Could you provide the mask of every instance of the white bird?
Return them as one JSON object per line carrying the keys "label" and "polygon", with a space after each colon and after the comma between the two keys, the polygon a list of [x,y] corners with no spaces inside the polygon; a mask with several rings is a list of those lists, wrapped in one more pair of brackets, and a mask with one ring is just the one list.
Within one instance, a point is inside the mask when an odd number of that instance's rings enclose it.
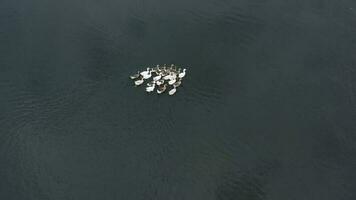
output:
{"label": "white bird", "polygon": [[152,85],[147,87],[146,86],[146,91],[149,92],[150,92],[154,91],[155,87],[155,84]]}
{"label": "white bird", "polygon": [[177,74],[175,73],[171,73],[173,72],[170,73],[162,78],[165,80],[169,80],[176,79],[177,78]]}
{"label": "white bird", "polygon": [[140,80],[137,80],[134,82],[136,86],[140,85],[145,81],[142,79],[138,79]]}
{"label": "white bird", "polygon": [[172,71],[172,76],[175,80],[177,77],[177,73],[173,72]]}
{"label": "white bird", "polygon": [[164,80],[168,80],[172,79],[172,76],[170,74],[163,77]]}
{"label": "white bird", "polygon": [[162,76],[160,75],[153,77],[153,81],[157,81],[161,79]]}
{"label": "white bird", "polygon": [[149,82],[145,85],[150,86],[155,85],[155,81],[150,81],[152,82]]}
{"label": "white bird", "polygon": [[171,95],[175,94],[176,90],[175,86],[174,88],[169,91],[169,95]]}
{"label": "white bird", "polygon": [[139,78],[140,74],[138,71],[137,73],[130,76],[130,79],[134,80],[135,79]]}
{"label": "white bird", "polygon": [[158,85],[162,85],[164,82],[165,81],[161,79],[161,80],[156,81],[157,86]]}
{"label": "white bird", "polygon": [[151,70],[150,72],[150,68],[147,68],[147,70],[140,73],[140,75],[142,75],[144,79],[147,79],[151,77],[152,75]]}
{"label": "white bird", "polygon": [[181,85],[181,81],[179,80],[180,81],[176,81],[173,85],[175,88],[179,87]]}
{"label": "white bird", "polygon": [[178,76],[179,78],[183,78],[186,74],[186,69],[183,69],[183,72],[179,73]]}
{"label": "white bird", "polygon": [[159,94],[163,93],[166,89],[166,84],[165,84],[161,86],[157,89],[157,93]]}
{"label": "white bird", "polygon": [[153,73],[154,71],[157,75],[162,72],[163,69],[158,65],[155,65],[157,66],[153,69]]}
{"label": "white bird", "polygon": [[176,79],[171,79],[168,83],[169,85],[173,85],[176,81]]}

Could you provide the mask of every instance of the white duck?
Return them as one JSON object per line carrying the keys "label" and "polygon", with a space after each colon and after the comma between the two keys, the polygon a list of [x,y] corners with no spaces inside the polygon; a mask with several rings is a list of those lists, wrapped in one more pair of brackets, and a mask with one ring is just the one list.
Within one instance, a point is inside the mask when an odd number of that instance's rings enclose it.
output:
{"label": "white duck", "polygon": [[150,92],[154,91],[155,87],[155,84],[151,84],[153,85],[146,87],[146,92]]}
{"label": "white duck", "polygon": [[162,78],[165,80],[169,80],[176,79],[177,78],[177,74],[175,73],[171,73],[173,72],[170,73]]}
{"label": "white duck", "polygon": [[149,82],[145,85],[150,86],[155,85],[155,81],[150,81],[152,82]]}
{"label": "white duck", "polygon": [[179,80],[180,81],[176,81],[173,85],[175,88],[179,87],[181,85],[181,81]]}
{"label": "white duck", "polygon": [[139,78],[140,74],[138,71],[137,73],[130,76],[130,79],[134,80],[135,79]]}
{"label": "white duck", "polygon": [[179,78],[183,78],[186,74],[186,69],[183,69],[183,72],[179,73],[178,76]]}
{"label": "white duck", "polygon": [[147,70],[140,73],[140,75],[144,78],[142,79],[147,79],[151,77],[152,75],[150,68],[147,68]]}
{"label": "white duck", "polygon": [[160,75],[156,75],[158,76],[153,77],[153,81],[157,81],[161,79],[162,76]]}
{"label": "white duck", "polygon": [[166,84],[165,84],[161,86],[157,89],[157,93],[159,94],[163,93],[166,89]]}
{"label": "white duck", "polygon": [[143,79],[139,79],[134,82],[136,86],[140,85],[145,81]]}
{"label": "white duck", "polygon": [[174,95],[176,92],[176,88],[175,87],[169,91],[168,94],[170,95]]}
{"label": "white duck", "polygon": [[157,85],[162,85],[164,82],[165,81],[161,79],[157,81],[156,82]]}
{"label": "white duck", "polygon": [[167,74],[169,75],[165,75],[163,78],[164,80],[168,80],[172,79],[172,78],[171,74]]}
{"label": "white duck", "polygon": [[169,80],[168,84],[171,85],[173,85],[176,81],[176,79],[172,79],[170,80]]}

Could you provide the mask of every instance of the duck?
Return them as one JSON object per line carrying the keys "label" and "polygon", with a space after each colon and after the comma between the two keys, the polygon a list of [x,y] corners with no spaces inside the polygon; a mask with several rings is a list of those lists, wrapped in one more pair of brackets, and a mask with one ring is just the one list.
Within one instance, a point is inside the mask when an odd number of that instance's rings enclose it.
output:
{"label": "duck", "polygon": [[170,80],[169,80],[168,84],[171,85],[173,85],[176,81],[176,79],[172,79]]}
{"label": "duck", "polygon": [[155,85],[155,81],[150,81],[152,82],[149,82],[145,85],[150,86],[151,86]]}
{"label": "duck", "polygon": [[153,81],[157,81],[161,79],[163,77],[160,75],[156,75],[158,76],[153,77]]}
{"label": "duck", "polygon": [[177,74],[172,72],[170,72],[170,73],[162,78],[165,80],[169,80],[176,79],[177,78]]}
{"label": "duck", "polygon": [[165,82],[163,81],[165,80],[161,79],[157,81],[156,82],[157,85],[161,85]]}
{"label": "duck", "polygon": [[130,79],[134,80],[135,79],[136,79],[140,77],[140,72],[138,71],[137,73],[130,76]]}
{"label": "duck", "polygon": [[177,79],[178,75],[177,77],[177,73],[173,72],[172,71],[172,75],[173,79]]}
{"label": "duck", "polygon": [[147,70],[140,73],[141,76],[145,79],[149,79],[152,75],[150,68],[147,68]]}
{"label": "duck", "polygon": [[163,85],[161,85],[157,90],[158,95],[159,94],[163,93],[166,89],[166,84]]}
{"label": "duck", "polygon": [[175,88],[179,87],[181,85],[181,81],[179,80],[180,81],[176,81],[173,85]]}
{"label": "duck", "polygon": [[152,72],[156,74],[156,75],[160,75],[159,74],[161,70],[158,64],[155,68],[152,68]]}
{"label": "duck", "polygon": [[147,93],[154,91],[155,87],[155,84],[153,84],[147,87],[146,88],[146,92],[149,92]]}
{"label": "duck", "polygon": [[179,73],[178,76],[179,78],[183,78],[186,74],[186,69],[183,69],[183,72]]}
{"label": "duck", "polygon": [[174,88],[172,89],[167,93],[170,95],[174,95],[176,92],[176,87],[172,87]]}
{"label": "duck", "polygon": [[167,74],[169,75],[165,75],[163,78],[164,80],[168,80],[172,79],[172,78],[171,74]]}
{"label": "duck", "polygon": [[144,81],[142,77],[141,79],[139,79],[134,82],[136,86],[141,85]]}

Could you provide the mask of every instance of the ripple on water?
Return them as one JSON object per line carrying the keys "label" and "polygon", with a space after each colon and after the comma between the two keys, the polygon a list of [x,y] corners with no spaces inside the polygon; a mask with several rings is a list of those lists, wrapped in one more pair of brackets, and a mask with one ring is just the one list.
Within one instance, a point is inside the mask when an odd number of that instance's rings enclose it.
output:
{"label": "ripple on water", "polygon": [[226,103],[226,99],[230,93],[239,88],[233,81],[237,78],[233,74],[238,71],[237,69],[239,62],[236,58],[241,51],[245,49],[253,42],[257,39],[260,31],[263,27],[263,20],[256,17],[240,8],[222,5],[218,8],[210,9],[215,12],[210,11],[208,7],[190,9],[185,11],[191,17],[188,21],[198,27],[194,30],[199,32],[201,42],[197,44],[204,50],[197,50],[197,56],[202,58],[194,64],[196,68],[190,69],[182,90],[184,94],[184,101],[207,108],[211,108],[218,105],[222,106]]}
{"label": "ripple on water", "polygon": [[79,105],[87,100],[92,86],[89,84],[85,84],[80,88],[62,88],[40,89],[37,87],[33,87],[29,84],[24,85],[17,83],[8,82],[6,89],[6,100],[9,105],[4,117],[1,122],[1,125],[6,131],[3,136],[4,141],[0,141],[4,148],[12,143],[13,139],[19,136],[19,134],[24,134],[27,132],[25,127],[29,125],[32,127],[43,127],[40,129],[50,126],[53,128],[59,126],[77,110]]}
{"label": "ripple on water", "polygon": [[222,106],[226,105],[227,98],[230,94],[236,87],[232,82],[233,76],[225,71],[230,71],[228,65],[225,68],[212,65],[204,65],[205,69],[202,67],[198,68],[197,67],[198,71],[192,69],[192,71],[184,82],[184,86],[180,89],[183,93],[181,98],[188,104],[192,104],[196,106],[205,108],[206,109],[217,108],[217,106]]}
{"label": "ripple on water", "polygon": [[[208,29],[204,34],[221,33],[218,35],[231,38],[235,42],[240,44],[240,45],[248,43],[254,40],[263,26],[263,20],[252,15],[240,8],[234,7],[222,7],[216,11],[216,8],[212,9],[208,9],[200,8],[196,9],[186,10],[186,12],[190,17],[188,22],[192,23],[201,28],[199,29]],[[210,11],[214,9],[214,12]],[[219,40],[216,37],[215,40]]]}

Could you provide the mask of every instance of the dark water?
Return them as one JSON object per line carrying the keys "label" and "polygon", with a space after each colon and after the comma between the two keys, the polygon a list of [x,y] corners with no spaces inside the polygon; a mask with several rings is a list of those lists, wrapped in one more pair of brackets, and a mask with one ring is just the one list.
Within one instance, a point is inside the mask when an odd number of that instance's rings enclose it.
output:
{"label": "dark water", "polygon": [[[96,200],[100,199],[141,200],[290,200],[352,200],[356,198],[356,2],[352,0],[192,0],[169,1],[165,0],[114,0],[94,1],[64,0],[60,1],[22,0],[1,0],[0,5],[0,200]],[[144,89],[133,88],[127,76],[146,65],[173,63],[190,66],[182,87],[174,97],[145,94]]]}

